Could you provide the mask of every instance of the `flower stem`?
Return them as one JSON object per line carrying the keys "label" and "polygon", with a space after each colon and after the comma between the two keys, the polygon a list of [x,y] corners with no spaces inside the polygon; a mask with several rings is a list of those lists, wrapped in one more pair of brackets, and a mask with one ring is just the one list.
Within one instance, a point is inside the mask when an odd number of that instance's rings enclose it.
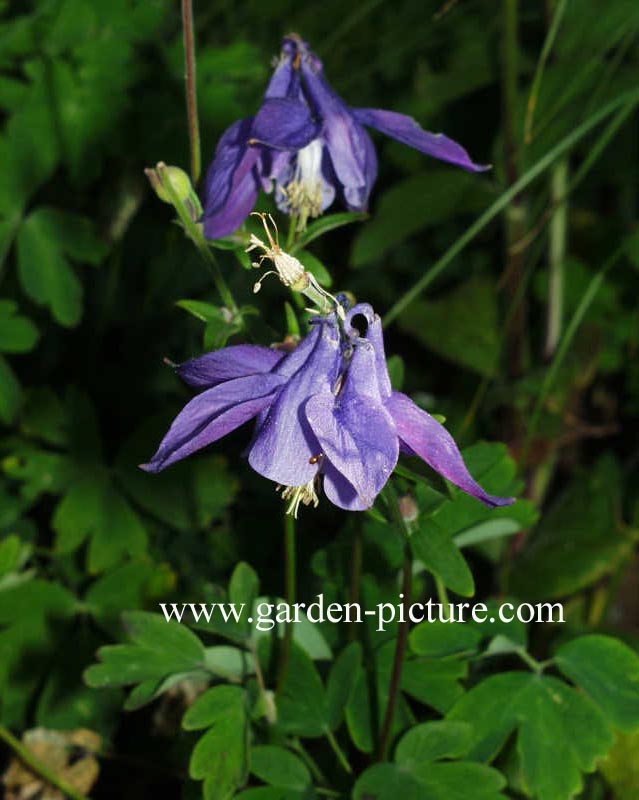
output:
{"label": "flower stem", "polygon": [[544,355],[547,360],[551,359],[556,349],[561,336],[563,316],[564,274],[564,264],[566,252],[567,236],[567,211],[568,163],[567,159],[562,159],[556,164],[551,173],[551,200],[554,206],[554,210],[549,229],[549,273],[548,296],[548,313],[546,333],[545,351]]}
{"label": "flower stem", "polygon": [[[285,598],[290,608],[296,601],[296,551],[295,518],[290,514],[286,513],[284,517],[285,539]],[[293,623],[287,623],[285,630],[282,645],[277,682],[277,694],[281,692],[285,681],[289,663],[293,637]]]}
{"label": "flower stem", "polygon": [[388,698],[378,743],[377,756],[379,761],[385,760],[389,749],[392,728],[400,687],[409,629],[409,622],[408,609],[411,603],[412,557],[409,541],[410,532],[401,514],[396,491],[390,480],[383,491],[393,520],[404,540],[404,556],[402,572],[402,604],[403,608],[402,621],[399,625],[388,693]]}
{"label": "flower stem", "polygon": [[56,788],[66,796],[72,800],[88,800],[85,796],[80,793],[70,786],[51,770],[17,739],[11,733],[6,727],[0,725],[0,740],[4,741],[16,754],[23,763],[50,785]]}
{"label": "flower stem", "polygon": [[222,301],[232,312],[237,312],[238,310],[232,294],[223,277],[216,259],[205,239],[201,227],[193,219],[185,205],[178,195],[166,174],[166,165],[160,162],[156,168],[163,187],[167,193],[178,215],[186,234],[193,242],[209,268],[215,285]]}
{"label": "flower stem", "polygon": [[352,769],[345,754],[339,744],[333,733],[329,729],[326,732],[326,737],[341,766],[348,774],[352,774]]}
{"label": "flower stem", "polygon": [[193,183],[196,184],[199,178],[201,169],[201,151],[197,104],[196,81],[196,68],[194,30],[192,4],[191,0],[182,0],[182,14],[185,66],[186,101],[191,158],[191,175]]}

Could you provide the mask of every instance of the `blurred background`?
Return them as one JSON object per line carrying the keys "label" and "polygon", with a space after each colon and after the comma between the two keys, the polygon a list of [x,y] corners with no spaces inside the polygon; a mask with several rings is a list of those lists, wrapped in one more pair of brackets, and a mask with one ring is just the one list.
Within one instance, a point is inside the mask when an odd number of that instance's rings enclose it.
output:
{"label": "blurred background", "polygon": [[[299,32],[322,58],[327,78],[350,105],[398,110],[462,143],[476,162],[493,164],[491,172],[470,176],[374,134],[381,165],[368,219],[326,235],[309,248],[333,277],[332,291],[348,290],[387,317],[385,342],[395,381],[432,412],[442,414],[462,447],[484,438],[504,442],[526,499],[515,535],[478,548],[468,555],[480,596],[514,595],[526,600],[564,600],[572,630],[609,630],[637,646],[639,602],[636,544],[639,533],[639,196],[638,80],[639,6],[635,0],[518,2],[415,0],[303,3],[286,0],[196,2],[197,82],[204,164],[227,126],[257,109],[283,34]],[[0,709],[3,724],[13,729],[89,727],[112,741],[120,755],[107,763],[95,797],[151,797],[171,780],[146,763],[173,762],[170,704],[121,717],[121,694],[86,689],[80,678],[98,646],[121,636],[118,615],[124,609],[156,608],[158,600],[212,598],[241,558],[258,569],[264,593],[283,591],[281,500],[240,458],[250,433],[245,428],[204,454],[155,477],[138,471],[189,394],[162,360],[180,361],[204,352],[202,322],[175,304],[184,299],[218,302],[200,257],[147,184],[143,170],[160,160],[189,169],[180,4],[166,0],[1,0],[0,43],[0,603]],[[338,591],[348,581],[348,540],[354,520],[323,501],[318,511],[304,511],[298,558],[306,573],[303,592]],[[276,342],[287,333],[281,285],[267,281],[259,297],[260,317],[231,341]],[[230,252],[218,252],[219,263],[239,303],[251,303],[254,278]],[[372,532],[368,571],[379,584],[397,556]]]}

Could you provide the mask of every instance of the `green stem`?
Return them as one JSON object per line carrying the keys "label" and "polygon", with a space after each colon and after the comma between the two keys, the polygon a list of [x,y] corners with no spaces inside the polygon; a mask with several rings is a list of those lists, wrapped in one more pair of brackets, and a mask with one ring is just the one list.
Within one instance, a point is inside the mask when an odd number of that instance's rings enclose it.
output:
{"label": "green stem", "polygon": [[26,747],[17,739],[4,726],[0,726],[0,739],[6,743],[16,754],[22,762],[45,781],[49,784],[57,789],[70,799],[74,800],[89,800],[83,795],[70,786],[52,771],[41,761]]}
{"label": "green stem", "polygon": [[[507,343],[507,361],[509,374],[514,378],[523,374],[526,340],[525,317],[525,294],[522,290],[524,271],[524,249],[515,249],[514,245],[522,239],[525,225],[525,210],[522,196],[518,194],[513,196],[504,214],[506,250],[504,284],[508,305],[512,312]],[[516,185],[519,178],[519,146],[515,128],[518,89],[518,0],[503,0],[502,97],[502,112],[506,175],[508,186]]]}
{"label": "green stem", "polygon": [[156,169],[163,186],[177,212],[186,234],[194,243],[210,270],[214,283],[222,301],[230,310],[236,313],[238,309],[230,290],[225,282],[214,255],[207,243],[200,226],[196,224],[165,173],[166,165],[159,162]]}
{"label": "green stem", "polygon": [[528,426],[526,439],[524,443],[521,459],[522,463],[525,463],[530,443],[535,435],[544,403],[571,344],[575,334],[580,325],[587,310],[599,290],[607,272],[623,254],[625,245],[621,245],[609,258],[600,270],[592,279],[581,299],[579,304],[572,317],[559,344],[542,383]]}
{"label": "green stem", "polygon": [[201,151],[197,104],[196,78],[195,42],[192,4],[191,0],[182,0],[182,14],[185,66],[186,101],[191,158],[191,175],[193,183],[196,184],[199,178],[201,169]]}
{"label": "green stem", "polygon": [[628,113],[639,101],[639,90],[630,90],[621,94],[572,131],[524,173],[522,177],[496,200],[453,244],[443,255],[390,309],[384,317],[384,324],[387,325],[396,319],[448,266],[464,249],[510,202],[514,197],[520,193],[557,160],[572,148],[603,120],[623,105],[628,107]]}
{"label": "green stem", "polygon": [[[328,782],[325,775],[310,754],[306,750],[302,744],[298,739],[292,740],[290,745],[292,749],[296,751],[309,769],[315,781],[326,786]],[[314,787],[316,791],[319,791],[318,787]]]}
{"label": "green stem", "polygon": [[439,603],[445,608],[445,607],[449,606],[449,599],[446,587],[441,579],[436,576],[432,576],[434,577],[435,585]]}
{"label": "green stem", "polygon": [[[362,529],[360,517],[358,516],[353,521],[353,525],[351,549],[351,566],[349,596],[349,602],[354,605],[358,604],[360,600],[360,592],[363,557],[363,552]],[[357,625],[349,625],[348,635],[349,641],[355,641],[357,637]]]}
{"label": "green stem", "polygon": [[523,648],[517,648],[515,652],[523,662],[527,664],[536,674],[541,674],[547,666],[551,665],[552,660],[541,662],[536,659]]}
{"label": "green stem", "polygon": [[406,652],[409,628],[409,620],[408,611],[411,601],[412,563],[412,555],[409,542],[410,531],[401,515],[397,495],[394,487],[390,481],[383,491],[388,504],[392,519],[404,539],[404,556],[402,572],[402,590],[403,622],[399,623],[398,631],[389,687],[387,704],[381,728],[377,751],[377,758],[380,762],[386,759],[390,743],[395,711],[400,691],[402,673]]}
{"label": "green stem", "polygon": [[342,768],[349,774],[353,772],[347,758],[334,735],[331,731],[326,731],[326,737]]}
{"label": "green stem", "polygon": [[[286,513],[284,518],[285,538],[285,598],[290,608],[296,601],[296,551],[295,518],[290,514]],[[287,675],[294,630],[292,622],[286,625],[282,644],[277,683],[277,694],[281,692]]]}
{"label": "green stem", "polygon": [[564,278],[564,265],[566,253],[567,235],[567,209],[568,163],[567,159],[562,159],[553,168],[551,176],[551,201],[554,207],[554,211],[549,228],[549,273],[548,296],[548,312],[545,347],[545,356],[548,360],[553,356],[561,335],[563,316]]}

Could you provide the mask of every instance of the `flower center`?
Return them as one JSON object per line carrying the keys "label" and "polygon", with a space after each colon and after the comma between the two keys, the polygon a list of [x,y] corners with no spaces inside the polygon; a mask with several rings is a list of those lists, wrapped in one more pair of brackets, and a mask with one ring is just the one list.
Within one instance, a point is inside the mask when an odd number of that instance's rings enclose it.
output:
{"label": "flower center", "polygon": [[322,181],[321,174],[322,152],[322,142],[316,138],[298,152],[296,166],[292,180],[281,190],[284,196],[286,205],[290,214],[298,217],[298,230],[305,230],[308,219],[318,217],[322,211]]}
{"label": "flower center", "polygon": [[281,490],[281,495],[282,499],[289,502],[286,511],[287,514],[292,514],[296,520],[300,504],[307,506],[312,504],[316,509],[319,504],[319,500],[316,489],[319,484],[319,473],[313,479],[303,486],[284,486],[278,485],[276,491]]}

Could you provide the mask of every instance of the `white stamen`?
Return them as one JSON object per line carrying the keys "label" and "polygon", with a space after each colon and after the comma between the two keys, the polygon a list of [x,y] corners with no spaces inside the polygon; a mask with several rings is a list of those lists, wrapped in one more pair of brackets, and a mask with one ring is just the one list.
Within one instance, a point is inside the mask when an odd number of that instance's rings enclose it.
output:
{"label": "white stamen", "polygon": [[295,170],[293,177],[285,187],[280,187],[286,205],[290,213],[298,218],[298,230],[305,230],[308,219],[320,216],[322,212],[322,177],[321,173],[322,153],[322,141],[316,138],[298,152]]}
{"label": "white stamen", "polygon": [[316,475],[313,479],[303,486],[284,486],[278,485],[276,490],[281,492],[282,499],[290,501],[285,513],[292,514],[296,520],[300,504],[307,506],[312,505],[317,508],[319,504],[319,500],[316,489],[319,484],[319,475]]}

